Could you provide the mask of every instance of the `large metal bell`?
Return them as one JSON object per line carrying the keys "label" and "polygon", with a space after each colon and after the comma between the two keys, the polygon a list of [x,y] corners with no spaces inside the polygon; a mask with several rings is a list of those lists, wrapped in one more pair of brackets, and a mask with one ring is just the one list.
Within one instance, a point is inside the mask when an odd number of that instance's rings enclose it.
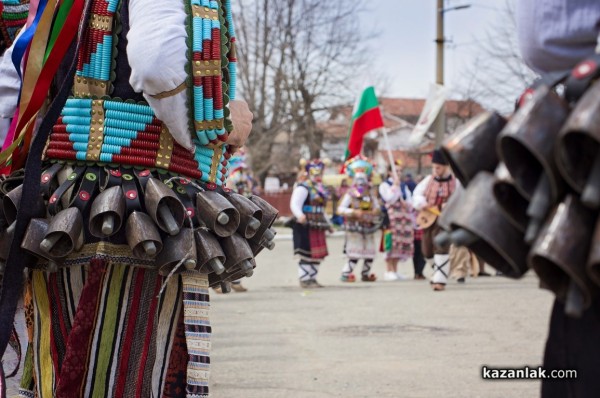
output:
{"label": "large metal bell", "polygon": [[237,233],[228,237],[222,238],[220,241],[222,247],[225,254],[226,260],[224,265],[227,272],[232,273],[245,268],[246,266],[245,262],[250,262],[253,258],[253,254],[247,240],[238,234]]}
{"label": "large metal bell", "polygon": [[113,235],[119,231],[122,225],[125,214],[126,204],[121,186],[115,186],[105,190],[97,196],[92,205],[89,220],[89,229],[91,234],[99,238],[105,238]]}
{"label": "large metal bell", "polygon": [[40,244],[40,249],[48,255],[55,258],[59,258],[67,256],[75,250],[79,250],[83,244],[83,218],[80,212],[77,208],[68,208],[59,212],[50,220],[46,234]]}
{"label": "large metal bell", "polygon": [[509,222],[494,197],[492,190],[494,182],[494,175],[488,172],[480,172],[469,185],[462,199],[461,209],[452,220],[452,240],[454,244],[466,246],[485,261],[508,277],[518,278],[528,271],[527,261],[528,245],[524,243],[523,233]]}
{"label": "large metal bell", "polygon": [[205,273],[211,273],[222,274],[225,270],[224,264],[226,259],[223,250],[216,237],[208,229],[202,228],[198,228],[195,232],[196,245],[197,249],[197,269]]}
{"label": "large metal bell", "polygon": [[187,212],[184,206],[173,191],[161,181],[155,178],[149,178],[146,184],[144,195],[144,199],[147,212],[152,218],[160,229],[173,236],[178,234],[184,223]]}
{"label": "large metal bell", "polygon": [[263,217],[263,212],[261,208],[249,199],[242,195],[235,193],[231,193],[227,195],[227,199],[231,202],[240,214],[240,223],[237,229],[238,233],[247,239],[249,239],[256,235],[261,226],[261,222]]}
{"label": "large metal bell", "polygon": [[558,167],[565,181],[577,192],[582,194],[582,203],[591,208],[596,209],[600,207],[600,85],[597,81],[583,96],[578,102],[561,130],[556,150],[556,154]]}
{"label": "large metal bell", "polygon": [[182,272],[186,270],[194,270],[197,266],[197,257],[194,233],[193,229],[189,228],[182,228],[179,234],[175,236],[168,236],[163,243],[163,249],[157,257],[155,263],[158,268],[161,275],[166,276],[178,266],[178,272]]}
{"label": "large metal bell", "polygon": [[161,251],[163,247],[162,241],[158,230],[152,219],[145,213],[134,211],[127,220],[126,225],[126,231],[127,241],[135,257],[146,260],[155,258]]}
{"label": "large metal bell", "polygon": [[527,227],[528,222],[527,209],[529,205],[528,201],[515,186],[514,180],[510,174],[504,163],[500,163],[495,172],[495,181],[493,187],[493,192],[498,204],[510,222],[520,231],[525,232]]}
{"label": "large metal bell", "polygon": [[33,218],[30,222],[27,228],[25,235],[21,244],[21,248],[31,253],[43,261],[48,261],[48,270],[53,271],[57,270],[62,260],[50,255],[45,251],[41,249],[40,245],[44,239],[47,233],[49,224],[47,220],[42,218]]}
{"label": "large metal bell", "polygon": [[577,317],[591,304],[592,296],[592,283],[586,273],[586,264],[596,220],[595,214],[583,205],[575,195],[568,195],[553,211],[543,227],[530,253],[529,262],[545,286],[554,293],[559,300],[566,302],[566,307],[568,314]]}
{"label": "large metal bell", "polygon": [[219,237],[226,237],[232,235],[238,228],[240,224],[240,214],[232,204],[224,196],[217,192],[213,191],[204,191],[198,193],[196,198],[197,212],[198,217],[202,223]]}
{"label": "large metal bell", "polygon": [[498,161],[498,156],[496,152],[496,142],[499,134],[506,124],[506,119],[495,112],[485,112],[471,119],[456,132],[447,139],[442,146],[441,150],[448,161],[455,175],[465,188],[479,171],[486,171],[493,172],[497,165]]}

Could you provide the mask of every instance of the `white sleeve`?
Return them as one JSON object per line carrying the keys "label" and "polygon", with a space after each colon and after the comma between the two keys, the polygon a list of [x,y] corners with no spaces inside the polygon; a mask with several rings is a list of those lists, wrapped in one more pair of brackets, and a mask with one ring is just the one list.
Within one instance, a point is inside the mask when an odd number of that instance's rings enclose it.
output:
{"label": "white sleeve", "polygon": [[294,217],[299,218],[304,215],[303,206],[307,198],[309,193],[307,188],[303,186],[298,186],[294,188],[290,201],[290,208]]}
{"label": "white sleeve", "polygon": [[346,193],[340,202],[340,203],[337,210],[338,214],[347,215],[352,213],[353,211],[354,210],[350,208],[351,202],[351,197],[350,195]]}
{"label": "white sleeve", "polygon": [[427,206],[427,200],[425,196],[425,192],[431,178],[431,174],[422,180],[415,188],[413,192],[412,203],[414,208],[420,210]]}
{"label": "white sleeve", "polygon": [[186,16],[184,1],[129,0],[130,20],[130,29],[127,35],[127,55],[131,69],[130,84],[136,92],[142,92],[144,97],[154,111],[158,119],[164,122],[174,139],[181,145],[189,150],[193,148],[191,136],[189,129],[190,119],[188,111],[187,96],[188,90],[185,89],[177,94],[159,99],[151,96],[174,90],[186,82],[187,47]]}
{"label": "white sleeve", "polygon": [[0,59],[0,118],[9,119],[13,117],[17,106],[19,92],[21,81],[15,68],[12,62],[12,54],[14,44],[24,31],[26,29],[22,29],[15,39],[12,46],[8,48]]}
{"label": "white sleeve", "polygon": [[408,206],[412,206],[413,204],[413,195],[408,187],[406,185],[405,189],[406,193],[406,197],[405,202]]}
{"label": "white sleeve", "polygon": [[383,200],[387,203],[394,203],[400,199],[402,194],[401,192],[401,188],[394,185],[390,185],[389,183],[385,182],[379,185],[379,192]]}

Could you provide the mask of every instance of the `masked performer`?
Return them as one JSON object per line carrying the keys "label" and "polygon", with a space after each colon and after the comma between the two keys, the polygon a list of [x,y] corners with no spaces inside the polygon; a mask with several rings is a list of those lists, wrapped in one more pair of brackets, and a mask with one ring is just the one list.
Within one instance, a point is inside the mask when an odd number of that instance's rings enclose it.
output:
{"label": "masked performer", "polygon": [[342,199],[337,211],[345,217],[344,227],[346,231],[346,237],[344,249],[348,261],[343,268],[341,278],[342,282],[355,282],[353,271],[360,259],[364,260],[361,274],[361,281],[372,282],[376,280],[375,274],[370,273],[372,264],[377,250],[375,239],[375,233],[381,225],[382,217],[379,203],[376,192],[372,188],[369,180],[373,170],[373,165],[365,158],[359,155],[347,161],[345,167],[346,172],[353,180],[353,184]]}
{"label": "masked performer", "polygon": [[[389,223],[383,234],[383,245],[387,267],[387,271],[384,275],[384,280],[388,280],[392,281],[401,279],[397,272],[397,268],[398,262],[407,260],[413,256],[414,246],[414,230],[413,226],[414,218],[411,204],[412,196],[408,186],[401,180],[402,174],[401,164],[397,161],[395,169],[390,168],[388,178],[380,184],[379,189],[380,195],[384,202],[388,217]],[[415,279],[420,274],[415,263]]]}
{"label": "masked performer", "polygon": [[324,161],[317,159],[309,161],[302,160],[301,164],[306,172],[305,177],[301,177],[293,190],[290,202],[290,208],[295,218],[293,229],[294,254],[299,257],[298,271],[301,288],[322,287],[316,280],[320,264],[328,254],[326,242],[326,233],[331,227],[325,215],[325,207],[329,196],[322,183],[322,177],[325,166]]}
{"label": "masked performer", "polygon": [[[251,200],[223,189],[234,145],[242,145],[251,128],[251,114],[244,103],[231,101],[235,96],[235,37],[229,1],[75,0],[55,3],[39,1],[37,12],[39,22],[32,36],[20,98],[20,112],[13,143],[0,156],[1,161],[15,172],[26,162],[23,186],[4,191],[2,219],[9,228],[0,232],[13,236],[0,297],[0,324],[11,322],[23,283],[23,270],[28,269],[25,285],[25,306],[29,343],[21,385],[23,396],[52,397],[107,396],[130,397],[208,397],[210,335],[208,287],[253,274],[254,255],[272,243],[266,237],[277,212],[258,197]],[[31,123],[50,94],[51,102],[34,137]],[[0,355],[6,347],[6,328],[0,328]]]}
{"label": "masked performer", "polygon": [[[435,219],[435,214],[439,214],[443,206],[449,199],[452,194],[456,189],[457,185],[456,179],[451,173],[449,166],[439,150],[434,150],[432,161],[432,174],[426,177],[418,184],[413,193],[413,206],[422,213],[431,213]],[[449,274],[450,267],[449,262],[449,247],[439,247],[434,245],[433,241],[435,237],[440,231],[436,221],[435,221],[423,231],[422,244],[422,251],[425,258],[429,259],[433,258],[433,263],[434,271],[431,280],[432,287],[434,291],[440,291],[444,290]]]}

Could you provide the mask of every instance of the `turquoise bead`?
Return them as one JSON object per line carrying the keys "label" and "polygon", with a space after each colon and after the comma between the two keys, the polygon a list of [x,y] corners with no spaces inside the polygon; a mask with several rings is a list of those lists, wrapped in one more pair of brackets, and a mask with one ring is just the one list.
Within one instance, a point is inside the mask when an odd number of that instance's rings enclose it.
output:
{"label": "turquoise bead", "polygon": [[105,126],[105,129],[104,134],[106,135],[123,138],[132,139],[137,139],[137,131],[108,127]]}
{"label": "turquoise bead", "polygon": [[106,110],[106,119],[114,119],[139,123],[150,124],[152,123],[153,117],[152,115],[147,115],[136,113],[127,112],[111,110]]}
{"label": "turquoise bead", "polygon": [[75,116],[67,116],[63,117],[63,122],[64,124],[85,125],[89,126],[91,122],[91,116],[87,117]]}
{"label": "turquoise bead", "polygon": [[72,142],[82,142],[88,144],[89,134],[69,134],[69,140]]}

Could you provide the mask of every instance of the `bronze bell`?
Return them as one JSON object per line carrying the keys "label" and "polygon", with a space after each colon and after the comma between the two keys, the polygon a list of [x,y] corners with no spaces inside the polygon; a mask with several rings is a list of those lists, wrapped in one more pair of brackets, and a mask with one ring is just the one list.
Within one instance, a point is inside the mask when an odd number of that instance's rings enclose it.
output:
{"label": "bronze bell", "polygon": [[2,199],[4,216],[6,220],[9,225],[13,223],[17,219],[17,214],[21,200],[23,185],[18,186],[6,194]]}
{"label": "bronze bell", "polygon": [[15,220],[8,229],[4,229],[0,230],[0,268],[4,269],[6,261],[8,257],[12,243],[16,224]]}
{"label": "bronze bell", "polygon": [[115,186],[105,190],[97,196],[92,205],[89,220],[89,228],[92,235],[102,239],[113,235],[119,231],[122,225],[126,207],[125,199],[121,186]]}
{"label": "bronze bell", "polygon": [[83,244],[83,218],[80,212],[77,208],[68,208],[59,212],[50,220],[46,234],[40,244],[40,249],[48,255],[56,258],[65,257],[75,250],[79,250]]}
{"label": "bronze bell", "polygon": [[156,254],[160,253],[163,247],[162,241],[158,230],[152,219],[146,214],[142,212],[134,211],[127,220],[126,225],[126,231],[127,241],[135,257],[146,260],[155,258]]}
{"label": "bronze bell", "polygon": [[224,264],[225,262],[225,255],[221,246],[215,236],[208,229],[202,228],[198,228],[195,232],[195,236],[197,251],[197,267],[195,268],[205,273],[211,273],[213,272],[219,275],[225,272]]}
{"label": "bronze bell", "polygon": [[525,232],[528,222],[527,210],[529,203],[527,200],[516,187],[513,179],[504,163],[500,163],[495,172],[495,180],[493,188],[493,192],[496,199],[508,220],[520,231]]}
{"label": "bronze bell", "polygon": [[565,181],[577,192],[582,194],[581,198],[583,204],[593,209],[598,209],[600,205],[600,85],[597,81],[580,99],[560,132],[556,150],[556,155],[558,167]]}
{"label": "bronze bell", "polygon": [[169,235],[174,236],[178,234],[184,222],[187,215],[186,209],[177,196],[172,190],[159,180],[154,178],[149,178],[147,182],[144,194],[145,205],[147,212],[152,218],[160,229],[168,233]]}
{"label": "bronze bell", "polygon": [[455,133],[448,137],[441,148],[441,150],[448,161],[455,175],[465,187],[466,187],[479,171],[486,171],[493,172],[497,165],[498,161],[498,157],[496,151],[496,142],[499,134],[506,124],[506,119],[495,112],[486,112],[471,119]]}
{"label": "bronze bell", "polygon": [[44,261],[48,261],[48,270],[51,272],[57,271],[59,266],[60,259],[57,258],[50,255],[39,246],[47,234],[49,222],[45,219],[39,218],[30,219],[30,221],[20,247]]}
{"label": "bronze bell", "polygon": [[589,257],[587,263],[587,268],[588,274],[591,280],[598,286],[600,286],[600,217],[595,224],[594,231],[592,238]]}
{"label": "bronze bell", "polygon": [[556,206],[543,227],[529,255],[530,264],[548,289],[555,293],[557,299],[566,302],[565,310],[569,316],[579,317],[585,308],[588,308],[591,302],[593,289],[591,281],[586,272],[586,262],[596,221],[595,215],[590,209],[586,208],[576,196],[568,195],[560,204]]}
{"label": "bronze bell", "polygon": [[530,218],[524,239],[531,244],[537,235],[546,216],[552,207],[559,199],[564,187],[556,165],[555,156],[555,149],[560,129],[566,120],[569,112],[568,105],[554,92],[547,86],[541,85],[535,91],[531,99],[515,113],[501,133],[498,142],[500,155],[513,178],[516,187],[530,202],[526,213]]}
{"label": "bronze bell", "polygon": [[230,273],[234,272],[240,269],[245,264],[240,264],[243,262],[252,260],[253,254],[247,240],[240,235],[236,233],[228,237],[222,238],[220,241],[222,247],[225,254],[226,260],[224,265],[227,272]]}
{"label": "bronze bell", "polygon": [[469,185],[462,198],[461,211],[457,211],[452,221],[452,230],[451,239],[455,244],[466,246],[486,262],[509,277],[516,278],[520,277],[528,270],[527,261],[528,245],[524,243],[523,234],[508,221],[494,197],[492,190],[494,182],[493,174],[481,171]]}
{"label": "bronze bell", "polygon": [[261,226],[261,222],[263,217],[263,210],[253,202],[244,196],[236,193],[230,193],[227,198],[235,207],[238,211],[240,215],[240,223],[237,229],[238,233],[247,239],[251,238],[257,233]]}
{"label": "bronze bell", "polygon": [[223,196],[217,192],[213,191],[203,191],[198,193],[196,197],[197,213],[198,217],[203,224],[220,237],[226,237],[231,235],[237,230],[240,223],[240,214],[232,204]]}
{"label": "bronze bell", "polygon": [[156,258],[155,263],[158,268],[161,275],[166,276],[177,266],[179,266],[178,271],[182,272],[186,270],[194,270],[197,266],[197,259],[195,239],[194,234],[194,230],[190,228],[182,228],[177,236],[167,236],[163,243],[163,249]]}
{"label": "bronze bell", "polygon": [[271,227],[277,218],[279,213],[277,209],[265,200],[255,195],[251,195],[250,200],[263,210],[263,218],[261,226],[255,235],[249,242],[255,257],[265,248],[273,251],[275,244],[273,239],[274,239],[276,232]]}

